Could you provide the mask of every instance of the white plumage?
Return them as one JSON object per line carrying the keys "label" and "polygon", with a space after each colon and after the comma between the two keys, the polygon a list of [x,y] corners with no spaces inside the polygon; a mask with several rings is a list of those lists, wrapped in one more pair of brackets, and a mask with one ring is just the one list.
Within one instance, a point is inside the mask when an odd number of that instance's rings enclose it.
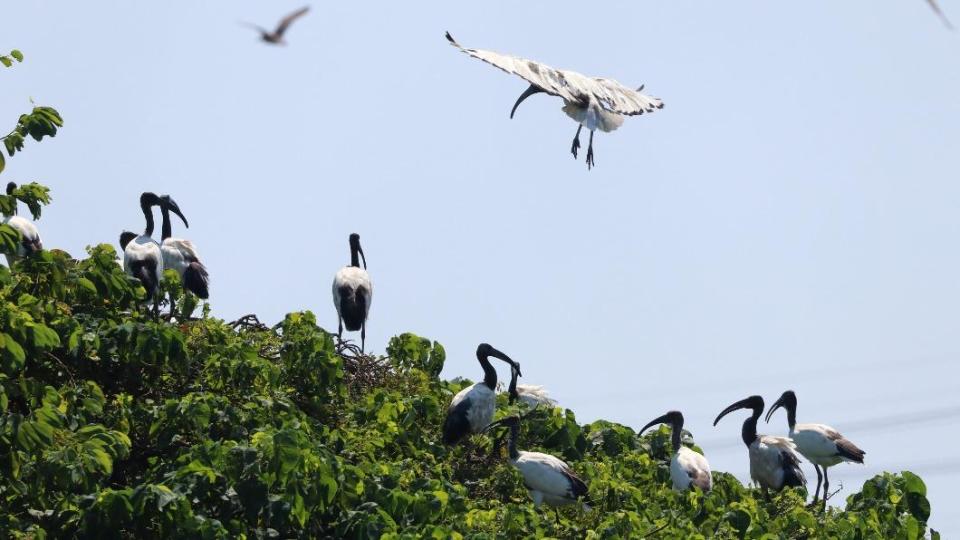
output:
{"label": "white plumage", "polygon": [[525,451],[517,451],[517,458],[510,460],[511,465],[517,468],[523,477],[525,486],[536,507],[543,503],[555,507],[576,503],[580,491],[577,482],[582,486],[582,481],[576,480],[571,468],[563,461],[551,455],[539,452]]}
{"label": "white plumage", "polygon": [[712,473],[708,462],[705,457],[693,450],[682,445],[681,438],[684,421],[683,414],[679,411],[673,410],[651,421],[640,430],[640,434],[653,425],[664,423],[671,424],[671,441],[673,449],[670,466],[671,481],[674,489],[679,490],[685,490],[695,486],[705,491],[710,491],[712,487]]}
{"label": "white plumage", "polygon": [[154,220],[151,207],[161,204],[161,200],[156,194],[149,192],[141,193],[140,206],[145,218],[146,226],[143,234],[134,237],[133,233],[125,232],[121,234],[120,241],[124,251],[124,270],[130,275],[140,280],[147,292],[149,298],[154,298],[154,315],[159,316],[159,286],[164,268],[162,255],[159,243],[152,238],[154,227]]}
{"label": "white plumage", "polygon": [[448,410],[453,411],[463,404],[470,403],[466,411],[466,418],[472,433],[479,433],[492,422],[495,410],[496,394],[483,382],[478,382],[462,390],[455,395],[450,404]]}
{"label": "white plumage", "polygon": [[813,464],[818,477],[813,502],[817,501],[822,483],[824,487],[824,506],[829,495],[829,487],[828,468],[842,462],[864,463],[865,452],[843,436],[840,432],[825,424],[796,424],[797,397],[792,390],[787,390],[781,396],[769,409],[766,416],[767,423],[779,407],[786,408],[790,438],[795,444],[797,450]]}
{"label": "white plumage", "polygon": [[589,77],[573,71],[556,69],[535,61],[485,50],[464,48],[447,32],[446,37],[451,44],[468,55],[481,60],[507,73],[519,76],[532,85],[518,99],[511,112],[511,119],[519,103],[531,95],[542,92],[559,97],[564,100],[563,112],[580,124],[570,151],[576,159],[579,142],[580,127],[586,127],[591,131],[587,157],[588,168],[593,166],[593,132],[598,129],[607,133],[616,129],[623,123],[623,117],[652,112],[663,107],[661,99],[641,93],[642,88],[632,89],[612,79]]}
{"label": "white plumage", "polygon": [[452,399],[447,412],[442,430],[442,437],[444,444],[451,445],[457,444],[470,434],[479,433],[490,425],[494,415],[496,406],[497,373],[488,359],[492,356],[510,364],[512,373],[511,387],[516,386],[516,377],[520,375],[520,366],[506,355],[486,343],[481,343],[476,350],[476,356],[484,372],[484,380],[461,390]]}
{"label": "white plumage", "polygon": [[[2,222],[15,230],[20,234],[20,242],[14,255],[9,254],[5,254],[8,266],[12,266],[16,260],[30,255],[43,249],[39,231],[33,222],[17,215],[13,215],[4,218]],[[6,195],[13,196],[18,184],[14,182],[9,182],[6,187]],[[16,214],[18,201],[14,198],[14,206],[13,213]]]}
{"label": "white plumage", "polygon": [[778,490],[782,488],[788,480],[786,475],[790,474],[789,467],[794,462],[799,462],[795,452],[795,446],[789,438],[764,435],[759,435],[755,441],[748,446],[751,478],[759,485],[763,487]]}
{"label": "white plumage", "polygon": [[548,391],[543,386],[537,385],[516,384],[517,398],[526,405],[532,407],[542,406],[547,407],[557,407],[557,401],[549,397]]}
{"label": "white plumage", "polygon": [[[352,233],[349,238],[351,253],[351,265],[341,268],[335,275],[332,286],[333,301],[338,314],[338,321],[339,327],[338,336],[342,338],[343,326],[349,331],[361,330],[361,352],[365,345],[365,326],[372,300],[373,291],[372,282],[366,270],[365,256],[361,247],[358,234]],[[359,265],[360,257],[363,257],[363,270]]]}
{"label": "white plumage", "polygon": [[21,241],[17,248],[16,255],[12,256],[9,254],[5,254],[8,266],[11,266],[18,258],[22,258],[42,249],[42,242],[37,227],[31,221],[19,216],[14,215],[4,219],[3,223],[18,231],[21,237]]}
{"label": "white plumage", "polygon": [[754,395],[732,404],[719,414],[714,422],[714,427],[726,414],[739,409],[752,409],[752,415],[744,421],[742,428],[742,439],[748,450],[751,477],[763,490],[770,489],[778,491],[787,486],[803,486],[806,482],[794,444],[789,438],[757,434],[757,422],[764,410],[764,402],[762,396]]}

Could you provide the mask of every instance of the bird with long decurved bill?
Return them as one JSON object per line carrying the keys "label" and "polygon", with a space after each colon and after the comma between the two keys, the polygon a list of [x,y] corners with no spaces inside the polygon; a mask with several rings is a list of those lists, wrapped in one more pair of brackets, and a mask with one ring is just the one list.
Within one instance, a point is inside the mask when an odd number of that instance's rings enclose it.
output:
{"label": "bird with long decurved bill", "polygon": [[488,359],[492,357],[502,360],[511,366],[511,402],[516,396],[516,378],[521,375],[520,364],[487,343],[481,343],[476,350],[476,356],[484,372],[484,380],[463,389],[454,396],[449,406],[442,430],[443,443],[449,445],[457,444],[468,435],[483,431],[493,420],[496,404],[497,372]]}
{"label": "bird with long decurved bill", "polygon": [[132,233],[125,231],[121,234],[120,241],[124,250],[123,261],[124,270],[130,275],[138,279],[146,290],[148,299],[153,299],[154,305],[153,311],[155,317],[159,317],[159,287],[164,268],[162,255],[159,243],[152,236],[154,229],[154,220],[152,208],[161,204],[161,199],[155,194],[151,192],[143,192],[140,197],[140,206],[145,218],[146,226],[143,233],[131,237]]}
{"label": "bird with long decurved bill", "polygon": [[642,93],[643,85],[636,89],[629,88],[612,79],[589,77],[573,71],[556,69],[538,62],[485,50],[463,48],[447,31],[446,39],[454,46],[471,57],[481,60],[503,71],[520,77],[530,84],[514,104],[510,114],[512,119],[518,106],[531,95],[543,93],[559,97],[564,101],[562,111],[579,124],[570,150],[576,160],[580,143],[580,133],[584,126],[591,132],[586,159],[587,169],[594,167],[593,136],[595,131],[612,132],[623,123],[624,117],[653,112],[664,107],[661,99]]}
{"label": "bird with long decurved bill", "polygon": [[[209,299],[209,275],[205,266],[200,262],[198,253],[193,243],[189,240],[172,237],[172,227],[170,217],[170,211],[174,212],[183,222],[188,229],[189,223],[182,213],[177,203],[168,195],[162,195],[161,200],[162,226],[161,241],[161,249],[165,269],[171,269],[177,272],[180,277],[185,290],[202,299]],[[175,306],[175,300],[171,293],[170,300],[170,316],[174,316]]]}
{"label": "bird with long decurved bill", "polygon": [[752,409],[752,415],[744,421],[742,428],[742,440],[748,449],[751,478],[763,489],[765,496],[768,489],[778,491],[787,486],[804,486],[806,481],[800,465],[800,460],[795,451],[795,444],[788,438],[757,434],[757,423],[764,411],[764,402],[761,396],[755,395],[732,404],[721,412],[714,421],[714,427],[726,415],[736,410],[745,409]]}
{"label": "bird with long decurved bill", "polygon": [[[338,314],[338,337],[342,339],[344,325],[348,331],[361,331],[361,353],[364,349],[365,343],[365,329],[373,294],[372,282],[366,269],[367,265],[358,234],[352,233],[349,237],[351,260],[350,265],[342,268],[336,273],[332,288],[333,301]],[[360,257],[363,261],[363,268],[360,268]]]}
{"label": "bird with long decurved bill", "polygon": [[17,185],[15,182],[9,182],[6,187],[6,196],[14,197],[12,215],[8,216],[3,219],[3,223],[9,226],[18,232],[20,236],[20,241],[14,254],[5,254],[8,266],[12,266],[15,261],[21,258],[27,257],[42,250],[42,241],[37,228],[33,222],[18,215],[18,202],[15,196]]}
{"label": "bird with long decurved bill", "polygon": [[684,418],[681,412],[673,410],[651,421],[640,430],[639,435],[652,426],[659,424],[669,424],[672,430],[671,439],[673,450],[670,467],[670,475],[674,490],[685,490],[695,486],[704,491],[710,491],[712,487],[712,476],[709,464],[705,457],[699,453],[681,444],[681,440]]}
{"label": "bird with long decurved bill", "polygon": [[791,390],[787,390],[771,406],[766,415],[765,419],[768,423],[774,412],[781,407],[786,410],[790,437],[796,446],[797,451],[813,464],[817,475],[817,485],[812,504],[816,504],[822,483],[823,487],[823,504],[825,509],[829,493],[828,468],[842,462],[849,462],[863,464],[866,453],[833,428],[824,424],[796,424],[796,415],[797,401],[795,393]]}
{"label": "bird with long decurved bill", "polygon": [[[490,424],[488,430],[501,425],[509,427],[508,449],[509,461],[522,475],[524,484],[536,508],[545,503],[555,509],[557,522],[559,522],[559,507],[573,504],[588,494],[588,486],[580,479],[566,462],[550,454],[530,451],[521,451],[517,449],[517,442],[520,426],[520,417],[511,416]],[[590,506],[584,503],[584,509],[589,510]]]}

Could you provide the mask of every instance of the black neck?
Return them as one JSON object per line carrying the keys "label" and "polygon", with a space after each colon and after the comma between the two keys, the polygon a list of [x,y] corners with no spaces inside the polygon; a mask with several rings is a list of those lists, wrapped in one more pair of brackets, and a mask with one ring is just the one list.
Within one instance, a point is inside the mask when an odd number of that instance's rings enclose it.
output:
{"label": "black neck", "polygon": [[742,438],[745,444],[749,447],[757,438],[757,423],[762,413],[762,409],[758,409],[754,408],[751,417],[745,420],[742,429]]}
{"label": "black neck", "polygon": [[164,206],[162,206],[162,234],[162,240],[172,237],[172,227],[168,209]]}
{"label": "black neck", "polygon": [[360,267],[359,256],[359,249],[355,246],[351,246],[351,266],[356,267]]}
{"label": "black neck", "polygon": [[484,371],[484,384],[492,390],[495,389],[497,382],[497,374],[495,369],[494,369],[487,356],[483,355],[478,355],[478,359]]}
{"label": "black neck", "polygon": [[510,425],[510,433],[508,443],[508,450],[510,459],[514,460],[518,459],[519,455],[516,445],[519,432],[519,422],[515,422]]}
{"label": "black neck", "polygon": [[144,233],[145,236],[152,236],[154,229],[154,220],[151,206],[145,203],[141,203],[141,207],[145,217],[146,223],[146,227]]}
{"label": "black neck", "polygon": [[681,421],[681,423],[675,423],[671,426],[672,428],[671,440],[673,448],[673,452],[677,453],[681,447],[681,438],[683,425]]}
{"label": "black neck", "polygon": [[796,424],[796,404],[785,407],[787,409],[788,421],[788,425],[791,430],[793,430]]}

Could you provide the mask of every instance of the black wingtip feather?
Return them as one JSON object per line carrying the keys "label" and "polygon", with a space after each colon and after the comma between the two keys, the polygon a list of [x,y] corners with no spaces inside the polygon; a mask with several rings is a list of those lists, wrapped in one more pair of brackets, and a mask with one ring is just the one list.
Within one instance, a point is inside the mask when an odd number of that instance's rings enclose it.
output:
{"label": "black wingtip feather", "polygon": [[184,272],[184,284],[186,289],[202,299],[209,299],[209,275],[203,264],[197,261],[191,263]]}
{"label": "black wingtip feather", "polygon": [[452,44],[457,46],[457,42],[455,40],[448,31],[445,34],[446,39]]}

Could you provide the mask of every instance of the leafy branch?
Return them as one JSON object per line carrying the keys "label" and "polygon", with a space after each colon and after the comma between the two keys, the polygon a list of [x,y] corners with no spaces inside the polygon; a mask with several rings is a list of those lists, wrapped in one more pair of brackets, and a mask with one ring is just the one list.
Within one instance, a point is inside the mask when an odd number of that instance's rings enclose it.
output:
{"label": "leafy branch", "polygon": [[[7,135],[3,137],[3,144],[10,158],[18,151],[22,151],[25,139],[28,135],[38,142],[46,136],[52,137],[56,136],[58,128],[63,127],[63,121],[58,111],[51,107],[37,106],[29,113],[21,115],[15,128]],[[0,173],[5,167],[4,157],[0,152]]]}
{"label": "leafy branch", "polygon": [[15,61],[19,63],[23,61],[23,55],[21,51],[15,49],[10,52],[10,55],[0,55],[0,61],[6,68],[12,67]]}

